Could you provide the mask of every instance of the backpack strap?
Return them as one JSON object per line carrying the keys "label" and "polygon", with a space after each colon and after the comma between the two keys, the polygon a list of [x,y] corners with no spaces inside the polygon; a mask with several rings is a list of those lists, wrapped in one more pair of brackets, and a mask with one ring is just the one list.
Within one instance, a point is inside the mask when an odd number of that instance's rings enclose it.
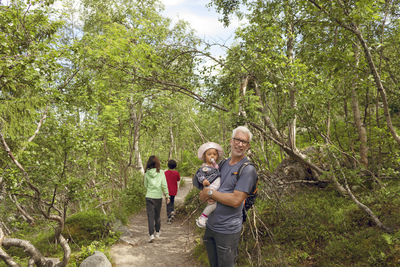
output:
{"label": "backpack strap", "polygon": [[219,164],[219,168],[220,170],[222,166],[226,163],[227,159],[225,158],[224,158],[219,162],[218,166]]}
{"label": "backpack strap", "polygon": [[[253,162],[247,161],[243,163],[239,168],[238,172],[234,174],[238,175],[237,176],[237,180],[239,179],[241,174],[242,174],[243,169],[247,166],[250,165],[254,166]],[[255,194],[257,190],[258,178],[258,176],[256,182],[256,183],[253,188],[251,193],[249,195]]]}
{"label": "backpack strap", "polygon": [[[233,173],[234,174],[236,175],[237,179],[238,181],[241,175],[243,170],[246,166],[250,165],[254,166],[254,164],[248,160],[247,160],[239,167],[238,171]],[[221,160],[219,164],[219,168],[221,169],[221,168],[228,160],[225,158]],[[256,189],[253,189],[251,194],[255,194],[257,190],[258,178],[257,176],[257,180],[256,183],[254,187]]]}

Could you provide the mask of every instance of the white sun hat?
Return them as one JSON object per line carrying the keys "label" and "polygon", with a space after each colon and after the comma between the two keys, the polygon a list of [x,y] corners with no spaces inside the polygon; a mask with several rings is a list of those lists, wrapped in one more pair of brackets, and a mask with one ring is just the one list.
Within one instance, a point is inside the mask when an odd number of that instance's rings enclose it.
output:
{"label": "white sun hat", "polygon": [[223,151],[222,147],[218,144],[214,142],[208,142],[201,145],[198,150],[198,158],[202,160],[203,160],[203,154],[209,149],[213,148],[217,150],[218,152],[218,157],[220,160],[223,155]]}

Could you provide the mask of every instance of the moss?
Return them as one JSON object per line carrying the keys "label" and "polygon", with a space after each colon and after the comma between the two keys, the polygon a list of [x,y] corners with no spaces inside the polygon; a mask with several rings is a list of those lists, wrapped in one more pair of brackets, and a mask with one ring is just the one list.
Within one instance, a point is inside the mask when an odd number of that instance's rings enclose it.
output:
{"label": "moss", "polygon": [[100,239],[105,238],[110,235],[110,229],[111,221],[109,217],[98,211],[94,210],[77,213],[68,218],[65,224],[65,229],[63,235],[70,239],[74,243],[78,245],[86,245],[91,243],[92,241]]}

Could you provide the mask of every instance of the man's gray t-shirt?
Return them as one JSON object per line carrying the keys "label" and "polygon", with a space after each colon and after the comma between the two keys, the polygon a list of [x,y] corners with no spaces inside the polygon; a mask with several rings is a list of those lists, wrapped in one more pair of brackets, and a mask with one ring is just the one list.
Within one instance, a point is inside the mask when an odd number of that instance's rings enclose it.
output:
{"label": "man's gray t-shirt", "polygon": [[[244,168],[243,168],[239,179],[237,179],[237,173],[240,167],[245,162],[249,160],[246,157],[231,167],[229,163],[230,158],[224,163],[220,170],[221,176],[221,184],[218,191],[224,193],[231,193],[235,190],[248,193],[249,194],[255,185],[257,177],[256,169],[252,165],[248,165]],[[240,232],[242,228],[242,205],[236,208],[222,204],[217,201],[217,208],[209,216],[207,222],[207,227],[213,231],[225,234],[232,234]]]}

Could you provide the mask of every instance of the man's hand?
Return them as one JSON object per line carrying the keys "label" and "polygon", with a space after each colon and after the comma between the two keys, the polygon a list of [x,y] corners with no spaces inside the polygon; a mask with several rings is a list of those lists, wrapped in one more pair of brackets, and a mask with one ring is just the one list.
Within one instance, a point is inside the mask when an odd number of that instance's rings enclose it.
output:
{"label": "man's hand", "polygon": [[170,202],[170,198],[168,197],[167,196],[166,200],[167,206]]}
{"label": "man's hand", "polygon": [[211,189],[208,187],[204,187],[202,191],[200,191],[199,197],[202,202],[206,201],[211,198],[209,196],[208,194],[208,191]]}

